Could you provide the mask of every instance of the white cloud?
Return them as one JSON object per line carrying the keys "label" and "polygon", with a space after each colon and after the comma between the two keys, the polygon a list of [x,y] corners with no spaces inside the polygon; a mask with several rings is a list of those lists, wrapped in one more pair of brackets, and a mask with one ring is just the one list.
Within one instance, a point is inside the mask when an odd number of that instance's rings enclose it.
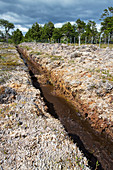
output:
{"label": "white cloud", "polygon": [[64,23],[57,23],[53,25],[56,27],[54,28],[61,28]]}
{"label": "white cloud", "polygon": [[20,15],[14,12],[7,12],[3,14],[1,14],[1,19],[3,19],[7,20],[12,23],[16,24],[20,24],[21,22],[22,25],[29,22],[32,22],[33,19],[30,17],[23,14],[20,14]]}
{"label": "white cloud", "polygon": [[[58,23],[54,24],[55,28],[61,28],[66,22],[62,22],[64,23]],[[74,21],[73,21],[70,22],[73,26],[75,23]],[[70,21],[66,21],[68,22]]]}
{"label": "white cloud", "polygon": [[101,26],[101,24],[96,24],[98,32],[99,30],[100,32]]}
{"label": "white cloud", "polygon": [[[1,19],[5,19],[12,23],[16,26],[17,25],[19,25],[20,29],[24,31],[25,31],[30,27],[34,24],[33,23],[37,22],[42,25],[43,25],[51,20],[54,24],[55,22],[55,27],[62,27],[63,24],[69,21],[73,25],[78,18],[79,18],[84,21],[93,20],[98,22],[96,23],[99,23],[99,19],[104,9],[108,7],[109,6],[113,6],[113,0],[103,0],[105,1],[99,0],[98,1],[92,0],[43,0],[0,0],[0,17]],[[98,29],[100,28],[99,24],[97,24]]]}
{"label": "white cloud", "polygon": [[22,20],[18,14],[12,12],[8,12],[3,14],[2,13],[1,18],[9,21],[10,22],[15,23],[23,21]]}
{"label": "white cloud", "polygon": [[22,31],[24,33],[26,33],[28,30],[29,29],[20,25],[15,25],[15,30],[18,29]]}

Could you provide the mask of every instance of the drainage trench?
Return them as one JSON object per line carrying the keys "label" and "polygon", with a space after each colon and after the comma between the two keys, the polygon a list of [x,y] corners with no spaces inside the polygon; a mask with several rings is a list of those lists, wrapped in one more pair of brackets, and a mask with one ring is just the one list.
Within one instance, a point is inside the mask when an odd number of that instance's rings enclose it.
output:
{"label": "drainage trench", "polygon": [[69,102],[68,102],[62,97],[57,96],[55,92],[54,91],[54,87],[47,82],[47,84],[44,83],[44,84],[39,81],[38,80],[36,75],[40,75],[41,74],[33,64],[29,61],[25,60],[24,56],[21,55],[21,58],[23,58],[26,65],[29,69],[29,73],[31,77],[32,83],[35,88],[40,90],[41,94],[42,98],[43,96],[44,101],[48,108],[48,112],[54,117],[60,120],[68,134],[73,140],[73,142],[77,144],[77,145],[84,155],[88,159],[88,163],[92,170],[93,169],[103,169],[108,170],[112,169],[113,161],[113,143],[108,139],[104,137],[106,136],[96,134],[94,130],[90,127],[89,123],[81,117],[79,113],[73,105]]}

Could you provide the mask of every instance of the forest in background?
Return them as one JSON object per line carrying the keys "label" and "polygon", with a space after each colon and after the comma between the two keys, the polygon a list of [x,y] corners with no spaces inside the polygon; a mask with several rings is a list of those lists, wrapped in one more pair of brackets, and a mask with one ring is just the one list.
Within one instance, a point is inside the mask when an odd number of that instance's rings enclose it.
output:
{"label": "forest in background", "polygon": [[[65,23],[61,28],[55,28],[54,23],[50,21],[42,26],[36,22],[32,26],[24,36],[22,32],[22,31],[18,29],[14,30],[15,27],[14,24],[9,22],[9,21],[2,19],[0,19],[0,42],[6,42],[18,44],[22,42],[40,42],[59,43],[76,43],[88,44],[95,44],[102,43],[106,44],[113,43],[113,7],[108,7],[108,8],[104,10],[100,18],[101,22],[101,28],[99,32],[97,29],[97,25],[95,21],[89,20],[88,23],[86,23],[80,19],[77,19],[74,25],[73,25],[69,22]],[[11,29],[12,31],[13,29],[12,33],[9,33]]]}

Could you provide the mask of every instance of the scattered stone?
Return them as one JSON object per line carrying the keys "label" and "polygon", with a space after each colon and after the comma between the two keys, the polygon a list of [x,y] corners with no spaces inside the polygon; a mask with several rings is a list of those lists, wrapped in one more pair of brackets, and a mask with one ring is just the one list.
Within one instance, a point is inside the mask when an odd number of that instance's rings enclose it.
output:
{"label": "scattered stone", "polygon": [[71,58],[75,58],[83,56],[82,55],[82,53],[76,51],[76,52],[71,53],[70,59]]}

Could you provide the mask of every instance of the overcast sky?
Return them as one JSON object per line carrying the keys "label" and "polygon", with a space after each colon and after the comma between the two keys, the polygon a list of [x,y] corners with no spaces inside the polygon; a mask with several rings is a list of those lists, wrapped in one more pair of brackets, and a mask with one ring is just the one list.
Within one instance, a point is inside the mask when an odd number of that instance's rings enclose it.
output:
{"label": "overcast sky", "polygon": [[33,23],[37,22],[40,24],[44,24],[50,21],[54,23],[56,27],[60,27],[63,24],[68,21],[73,23],[79,18],[85,21],[86,22],[89,20],[93,20],[98,24],[100,23],[99,19],[104,9],[112,6],[113,8],[113,0],[0,0],[0,19],[4,19],[14,24],[16,28],[18,28],[24,33],[31,27]]}

